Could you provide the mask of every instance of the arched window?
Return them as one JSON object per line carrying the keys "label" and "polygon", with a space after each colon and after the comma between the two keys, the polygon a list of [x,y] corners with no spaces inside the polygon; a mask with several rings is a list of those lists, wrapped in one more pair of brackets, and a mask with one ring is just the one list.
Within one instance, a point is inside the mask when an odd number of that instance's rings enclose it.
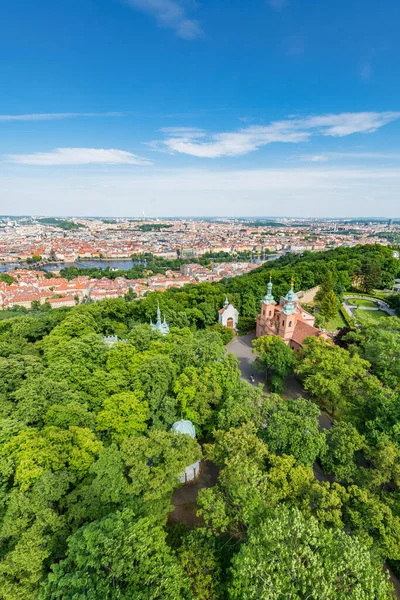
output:
{"label": "arched window", "polygon": [[288,327],[290,328],[292,325],[292,321],[290,321]]}
{"label": "arched window", "polygon": [[271,316],[272,312],[270,309],[269,314],[269,318]]}
{"label": "arched window", "polygon": [[285,323],[286,322],[282,321],[282,327],[284,327]]}

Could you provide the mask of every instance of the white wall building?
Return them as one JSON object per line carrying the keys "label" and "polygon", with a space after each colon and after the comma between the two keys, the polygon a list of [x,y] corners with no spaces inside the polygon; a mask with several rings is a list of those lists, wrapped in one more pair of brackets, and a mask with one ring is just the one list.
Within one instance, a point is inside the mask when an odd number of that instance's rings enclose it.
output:
{"label": "white wall building", "polygon": [[[191,421],[187,420],[181,420],[172,424],[171,431],[176,433],[190,435],[194,440],[196,436],[195,429]],[[200,460],[186,467],[185,471],[179,475],[179,479],[181,483],[187,483],[195,479],[199,475],[200,471],[200,465],[201,461]]]}
{"label": "white wall building", "polygon": [[229,303],[228,298],[226,298],[223,308],[219,310],[219,323],[224,326],[233,329],[237,328],[239,313],[233,305]]}

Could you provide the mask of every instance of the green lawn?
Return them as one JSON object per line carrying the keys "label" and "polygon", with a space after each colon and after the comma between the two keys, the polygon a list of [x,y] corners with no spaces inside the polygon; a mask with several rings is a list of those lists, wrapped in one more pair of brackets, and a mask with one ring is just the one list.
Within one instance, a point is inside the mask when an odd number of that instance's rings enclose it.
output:
{"label": "green lawn", "polygon": [[341,314],[337,312],[337,314],[333,319],[326,323],[325,327],[328,331],[332,331],[332,332],[347,326]]}
{"label": "green lawn", "polygon": [[359,310],[355,310],[355,313],[357,318],[361,317],[361,319],[366,318],[368,318],[374,321],[378,321],[383,318],[385,318],[388,316],[385,312],[380,310],[374,311]]}
{"label": "green lawn", "polygon": [[356,299],[350,298],[352,299],[349,299],[350,304],[357,306],[363,307],[374,308],[376,307],[376,303],[372,301],[368,300],[360,299]]}

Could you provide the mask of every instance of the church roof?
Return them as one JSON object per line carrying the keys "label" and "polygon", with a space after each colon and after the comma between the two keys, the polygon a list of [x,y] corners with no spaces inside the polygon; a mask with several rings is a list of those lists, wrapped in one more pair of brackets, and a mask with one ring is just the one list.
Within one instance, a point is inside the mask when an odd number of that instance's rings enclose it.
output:
{"label": "church roof", "polygon": [[178,433],[190,435],[192,438],[196,438],[196,434],[194,426],[191,421],[187,420],[181,420],[174,423],[171,428],[171,431],[178,432]]}
{"label": "church roof", "polygon": [[218,312],[219,314],[223,314],[227,309],[231,307],[232,308],[235,310],[236,310],[234,306],[233,305],[229,303],[227,304],[225,303],[223,307]]}
{"label": "church roof", "polygon": [[299,301],[299,299],[297,295],[294,291],[293,284],[285,297],[285,300],[288,302],[295,302]]}
{"label": "church roof", "polygon": [[287,315],[291,315],[296,313],[296,307],[293,301],[287,301],[284,306],[282,310],[283,313]]}
{"label": "church roof", "polygon": [[161,313],[159,305],[158,304],[157,313],[157,322],[155,323],[154,324],[150,318],[150,325],[153,330],[154,331],[158,331],[163,335],[165,335],[169,333],[169,327],[166,321],[165,316],[163,322],[161,319]]}
{"label": "church roof", "polygon": [[307,337],[319,335],[320,330],[302,321],[297,321],[293,334],[292,340],[300,345],[302,345],[304,341]]}
{"label": "church roof", "polygon": [[271,277],[270,275],[270,280],[267,286],[267,292],[264,297],[263,299],[263,303],[270,305],[271,304],[276,304],[276,303],[272,294],[272,282]]}

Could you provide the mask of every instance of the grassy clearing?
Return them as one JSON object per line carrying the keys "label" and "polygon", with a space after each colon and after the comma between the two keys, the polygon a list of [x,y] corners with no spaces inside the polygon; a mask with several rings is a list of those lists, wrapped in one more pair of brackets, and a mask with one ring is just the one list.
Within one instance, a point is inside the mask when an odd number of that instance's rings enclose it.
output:
{"label": "grassy clearing", "polygon": [[350,304],[361,307],[372,308],[376,308],[376,306],[377,306],[375,302],[369,300],[359,299],[349,299]]}
{"label": "grassy clearing", "polygon": [[338,314],[331,320],[326,323],[325,328],[325,329],[332,332],[342,328],[347,327],[346,323],[340,313],[336,313]]}
{"label": "grassy clearing", "polygon": [[361,318],[361,320],[368,319],[370,319],[374,321],[378,321],[382,319],[383,318],[387,318],[388,315],[383,311],[379,310],[375,311],[370,311],[360,310],[356,309],[355,312],[357,319]]}

